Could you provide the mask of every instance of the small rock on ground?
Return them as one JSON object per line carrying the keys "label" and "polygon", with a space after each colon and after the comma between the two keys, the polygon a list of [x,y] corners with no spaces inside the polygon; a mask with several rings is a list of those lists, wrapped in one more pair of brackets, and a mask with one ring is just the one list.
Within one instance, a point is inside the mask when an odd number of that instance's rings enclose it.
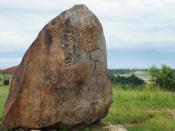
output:
{"label": "small rock on ground", "polygon": [[96,127],[91,130],[92,131],[127,131],[127,129],[120,125],[106,125],[108,126],[100,127]]}

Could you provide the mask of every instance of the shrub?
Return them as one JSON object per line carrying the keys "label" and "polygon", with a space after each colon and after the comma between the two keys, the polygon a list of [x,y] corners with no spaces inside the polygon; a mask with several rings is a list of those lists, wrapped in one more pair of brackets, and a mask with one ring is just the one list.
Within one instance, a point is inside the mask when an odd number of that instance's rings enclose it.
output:
{"label": "shrub", "polygon": [[175,74],[173,70],[168,66],[164,65],[163,66],[162,64],[161,69],[159,69],[155,66],[152,66],[149,70],[150,73],[152,77],[152,83],[157,86],[161,88],[173,91],[175,91]]}

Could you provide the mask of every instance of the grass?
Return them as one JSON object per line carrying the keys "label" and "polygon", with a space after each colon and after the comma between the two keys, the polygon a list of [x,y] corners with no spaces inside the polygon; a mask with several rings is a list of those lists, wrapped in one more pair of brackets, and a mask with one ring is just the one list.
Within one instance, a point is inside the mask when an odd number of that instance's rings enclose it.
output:
{"label": "grass", "polygon": [[125,126],[130,131],[174,131],[175,129],[175,93],[160,90],[142,89],[133,89],[135,90],[129,89],[125,90],[120,88],[120,87],[113,86],[113,103],[110,109],[108,115],[102,120],[113,124],[121,124]]}
{"label": "grass", "polygon": [[[157,89],[152,89],[148,88],[142,89],[123,89],[118,86],[113,86],[113,104],[112,104],[108,114],[102,121],[113,124],[121,124],[125,127],[130,131],[175,131],[175,93],[166,91],[164,91]],[[0,116],[2,116],[3,108],[8,92],[8,87],[0,86]],[[88,131],[88,128],[84,129]]]}
{"label": "grass", "polygon": [[7,87],[9,86],[0,86],[0,118],[2,116],[4,105],[7,98],[9,88]]}

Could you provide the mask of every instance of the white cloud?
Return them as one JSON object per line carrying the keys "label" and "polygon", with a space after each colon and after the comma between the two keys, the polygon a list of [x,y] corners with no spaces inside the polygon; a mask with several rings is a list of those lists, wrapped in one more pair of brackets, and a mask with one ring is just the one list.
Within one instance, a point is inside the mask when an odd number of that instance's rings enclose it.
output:
{"label": "white cloud", "polygon": [[21,49],[26,50],[36,37],[38,33],[42,28],[48,21],[61,13],[62,11],[71,7],[75,4],[84,3],[97,15],[101,22],[103,26],[107,42],[107,48],[143,48],[175,47],[175,14],[174,16],[175,8],[175,0],[107,0],[66,0],[1,0],[0,3],[0,51],[5,50],[16,50]]}

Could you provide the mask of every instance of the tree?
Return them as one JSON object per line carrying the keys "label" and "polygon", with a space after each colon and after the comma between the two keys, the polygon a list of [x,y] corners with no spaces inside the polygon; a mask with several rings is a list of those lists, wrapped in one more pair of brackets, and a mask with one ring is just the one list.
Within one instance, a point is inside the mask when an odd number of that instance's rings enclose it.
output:
{"label": "tree", "polygon": [[168,66],[164,65],[163,66],[162,64],[161,69],[159,69],[155,66],[151,67],[149,70],[150,73],[152,77],[152,82],[154,83],[161,88],[170,90],[175,91],[175,74],[173,70]]}

